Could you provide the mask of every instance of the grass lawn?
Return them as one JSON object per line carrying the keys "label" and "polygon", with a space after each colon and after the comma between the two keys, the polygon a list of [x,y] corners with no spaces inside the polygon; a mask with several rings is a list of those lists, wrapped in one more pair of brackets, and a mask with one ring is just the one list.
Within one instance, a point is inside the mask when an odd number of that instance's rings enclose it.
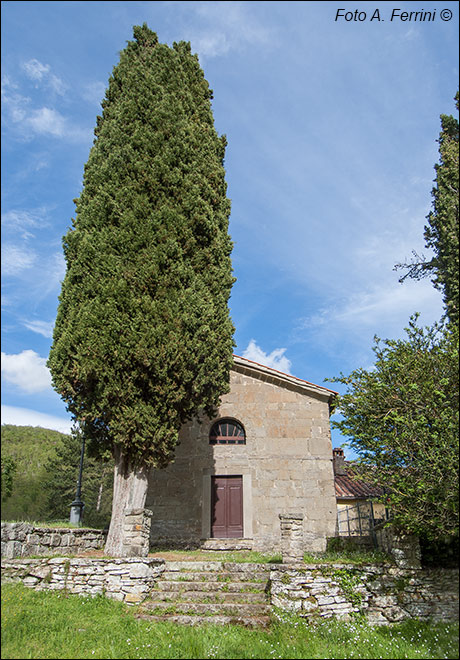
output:
{"label": "grass lawn", "polygon": [[410,621],[390,627],[372,627],[359,620],[349,623],[324,620],[316,625],[308,624],[299,618],[284,614],[275,615],[270,629],[252,630],[237,626],[220,626],[189,627],[163,623],[153,623],[135,618],[135,609],[102,597],[65,596],[63,592],[48,591],[36,592],[19,584],[8,584],[2,587],[2,635],[1,658],[77,658],[186,658],[190,659],[223,658],[284,658],[291,659],[404,658],[455,659],[459,657],[457,623],[426,623]]}
{"label": "grass lawn", "polygon": [[[266,554],[256,551],[247,550],[227,551],[205,550],[201,549],[195,550],[166,550],[162,548],[151,548],[148,556],[162,558],[168,561],[222,561],[240,563],[246,562],[275,564],[282,563],[282,555],[278,553],[272,554]],[[344,550],[315,553],[305,553],[303,558],[306,563],[353,563],[358,565],[383,562],[392,563],[391,558],[385,553],[375,550],[364,550],[352,548]]]}
{"label": "grass lawn", "polygon": [[220,561],[236,563],[282,563],[282,559],[281,554],[264,554],[260,552],[249,550],[238,550],[234,551],[222,550],[206,550],[202,549],[190,550],[172,550],[154,547],[149,550],[148,556],[163,559],[166,561]]}

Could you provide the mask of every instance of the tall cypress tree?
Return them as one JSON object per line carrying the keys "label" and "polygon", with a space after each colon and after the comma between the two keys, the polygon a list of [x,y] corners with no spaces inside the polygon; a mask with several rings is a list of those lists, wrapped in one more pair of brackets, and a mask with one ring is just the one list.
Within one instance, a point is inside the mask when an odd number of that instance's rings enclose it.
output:
{"label": "tall cypress tree", "polygon": [[211,416],[222,394],[228,391],[234,329],[229,316],[228,301],[233,281],[230,256],[232,245],[227,229],[230,212],[223,163],[226,140],[216,134],[211,107],[212,93],[189,43],[174,43],[172,48],[158,42],[157,35],[145,25],[134,28],[134,41],[129,42],[111,76],[95,131],[95,139],[85,168],[82,193],[76,201],[76,218],[63,240],[67,269],[62,288],[49,361],[54,386],[85,433],[92,452],[110,449],[115,459],[114,493],[111,524],[106,549],[113,555],[121,554],[123,509],[144,507],[149,469],[165,467],[172,459],[180,425],[201,411]]}
{"label": "tall cypress tree", "polygon": [[[411,264],[396,264],[395,269],[404,268],[409,270],[399,281],[404,281],[407,277],[417,279],[430,276],[435,287],[441,290],[448,320],[453,324],[458,324],[459,316],[459,121],[455,116],[442,114],[441,119],[441,130],[439,138],[439,163],[435,164],[436,175],[435,184],[432,190],[433,206],[432,211],[428,214],[424,234],[426,247],[433,249],[434,255],[429,261],[413,252],[415,259]],[[459,108],[459,92],[455,97],[457,112]]]}
{"label": "tall cypress tree", "polygon": [[[436,173],[436,186],[432,189],[433,205],[433,210],[428,216],[428,222],[424,235],[427,247],[432,247],[435,253],[429,268],[434,274],[433,284],[443,292],[443,298],[449,320],[453,323],[458,323],[459,315],[459,122],[457,118],[450,115],[441,115],[441,131],[439,139],[439,145],[440,163],[435,165]],[[455,96],[457,112],[459,108],[459,92]]]}

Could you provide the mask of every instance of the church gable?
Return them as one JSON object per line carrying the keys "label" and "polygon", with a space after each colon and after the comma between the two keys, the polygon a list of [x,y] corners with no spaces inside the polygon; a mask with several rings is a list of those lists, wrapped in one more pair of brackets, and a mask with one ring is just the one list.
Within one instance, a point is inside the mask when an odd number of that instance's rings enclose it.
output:
{"label": "church gable", "polygon": [[235,372],[244,374],[256,379],[284,388],[294,390],[304,394],[328,400],[331,403],[337,392],[288,374],[282,372],[239,356],[234,355],[234,364],[232,370]]}

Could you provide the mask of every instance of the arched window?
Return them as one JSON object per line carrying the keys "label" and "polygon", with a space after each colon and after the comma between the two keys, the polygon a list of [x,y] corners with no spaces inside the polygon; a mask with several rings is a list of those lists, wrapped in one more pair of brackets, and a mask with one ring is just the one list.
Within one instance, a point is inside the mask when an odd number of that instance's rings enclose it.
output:
{"label": "arched window", "polygon": [[246,444],[245,432],[241,423],[231,418],[224,418],[217,421],[212,426],[209,437],[209,443],[213,445],[218,444],[237,444],[242,445]]}

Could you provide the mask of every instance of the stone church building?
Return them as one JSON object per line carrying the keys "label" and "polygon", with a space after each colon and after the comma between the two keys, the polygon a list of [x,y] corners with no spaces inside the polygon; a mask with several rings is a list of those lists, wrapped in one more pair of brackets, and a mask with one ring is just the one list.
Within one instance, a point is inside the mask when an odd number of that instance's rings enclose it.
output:
{"label": "stone church building", "polygon": [[151,545],[218,547],[238,547],[264,551],[277,551],[280,547],[280,516],[290,513],[303,514],[303,538],[305,550],[320,551],[325,549],[327,538],[336,535],[336,505],[330,429],[330,407],[336,392],[234,355],[234,364],[230,376],[231,391],[223,397],[217,416],[213,419],[195,419],[181,428],[175,461],[165,469],[152,471],[146,505],[153,513],[151,528]]}

